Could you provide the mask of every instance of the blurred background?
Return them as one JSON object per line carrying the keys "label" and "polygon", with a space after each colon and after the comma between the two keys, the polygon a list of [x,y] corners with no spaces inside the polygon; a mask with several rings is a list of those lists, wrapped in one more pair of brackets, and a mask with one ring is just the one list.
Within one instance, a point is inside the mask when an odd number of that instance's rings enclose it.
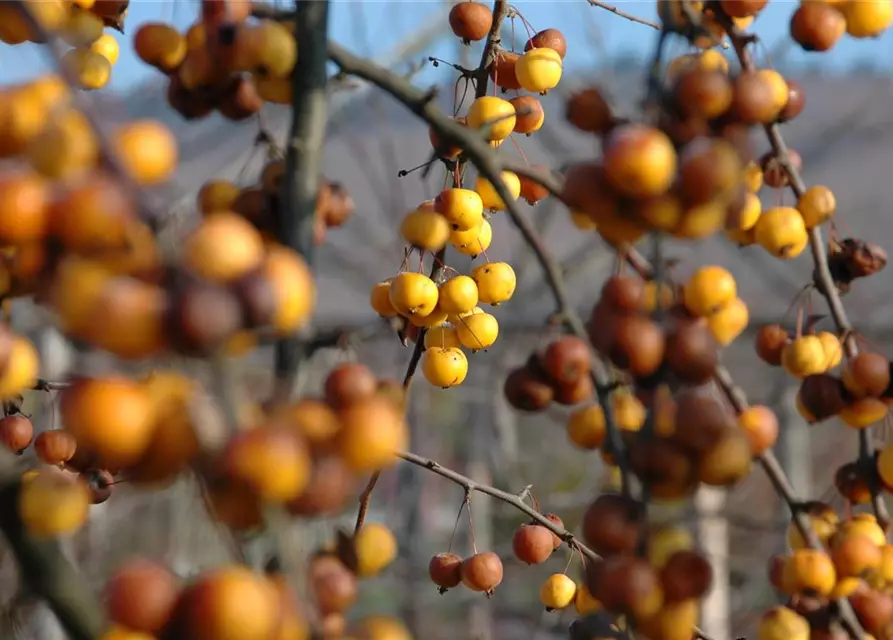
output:
{"label": "blurred background", "polygon": [[[515,493],[530,488],[543,511],[556,511],[571,531],[606,478],[599,455],[575,450],[563,435],[569,410],[555,409],[536,415],[518,415],[501,396],[504,374],[556,335],[545,326],[553,305],[533,256],[503,214],[495,214],[489,259],[509,261],[519,275],[515,299],[493,311],[500,322],[500,337],[492,349],[472,355],[466,384],[448,391],[432,388],[419,374],[413,384],[409,417],[413,451],[484,482]],[[320,295],[315,327],[363,334],[346,349],[321,350],[314,358],[305,393],[316,394],[333,363],[357,358],[383,377],[402,379],[411,352],[368,307],[368,292],[375,283],[396,273],[404,256],[397,229],[404,212],[437,193],[444,177],[439,167],[424,181],[418,172],[399,179],[397,172],[428,160],[427,127],[384,94],[352,80],[332,89],[325,176],[346,185],[357,204],[357,212],[345,226],[331,231],[315,257]],[[492,600],[459,588],[441,596],[427,578],[428,558],[447,548],[464,494],[461,488],[415,467],[403,465],[385,471],[373,496],[368,520],[386,522],[399,537],[401,558],[381,577],[364,584],[355,615],[386,614],[403,618],[416,638],[428,640],[542,640],[566,637],[573,611],[545,613],[536,598],[540,582],[570,561],[564,550],[539,567],[523,566],[511,556],[511,534],[524,518],[510,507],[477,494],[472,498],[477,549],[493,549],[505,559],[506,577]],[[876,241],[893,236],[887,189],[893,157],[893,35],[873,41],[846,39],[829,55],[802,53],[787,37],[788,19],[798,3],[775,0],[756,21],[761,65],[771,65],[805,86],[807,110],[783,132],[802,157],[806,182],[830,185],[838,197],[838,233]],[[793,409],[794,383],[779,370],[768,369],[753,353],[753,331],[764,322],[795,321],[795,299],[813,271],[808,254],[782,264],[755,247],[740,249],[721,238],[671,247],[675,276],[683,278],[699,266],[715,262],[733,271],[751,314],[751,330],[723,355],[725,362],[752,402],[773,406],[783,423],[779,454],[798,491],[804,498],[833,499],[833,470],[856,456],[856,437],[836,420],[810,429]],[[594,83],[607,90],[620,114],[634,114],[642,94],[644,62],[654,44],[653,31],[581,0],[521,2],[514,5],[535,30],[558,27],[567,38],[568,52],[563,83],[543,100],[547,124],[535,136],[506,143],[498,151],[535,164],[559,165],[599,153],[596,142],[572,130],[564,120],[564,97],[574,89]],[[165,80],[135,57],[129,36],[116,34],[122,50],[109,87],[90,97],[109,118],[158,118],[172,128],[180,141],[181,169],[163,194],[170,201],[165,240],[173,245],[196,219],[194,199],[204,180],[224,177],[248,185],[257,179],[268,153],[256,140],[261,126],[281,143],[289,125],[289,109],[267,105],[262,119],[236,124],[215,116],[188,124],[165,104]],[[783,547],[787,515],[760,471],[730,493],[703,492],[684,515],[715,566],[716,585],[704,610],[704,630],[718,640],[750,632],[759,613],[776,598],[766,579],[765,560]],[[71,555],[95,589],[122,559],[136,554],[163,559],[183,576],[228,559],[227,545],[197,507],[195,488],[185,480],[161,492],[143,493],[122,485],[70,545]],[[425,87],[437,86],[443,108],[450,111],[457,71],[428,62],[428,55],[473,68],[480,56],[480,44],[465,48],[449,31],[446,2],[333,1],[332,37],[357,53],[369,56]],[[533,208],[523,205],[565,270],[579,313],[587,316],[597,296],[599,284],[615,267],[615,254],[597,237],[572,227],[566,209],[549,198]],[[858,283],[844,299],[856,327],[870,344],[890,353],[892,281],[882,277]],[[15,606],[14,565],[2,562],[0,605],[8,614],[0,638],[61,638],[52,619],[34,605]],[[14,322],[42,347],[46,378],[62,378],[72,367],[72,354],[43,315],[25,300],[13,309]],[[145,21],[166,21],[184,30],[197,18],[197,2],[133,0],[125,27],[130,35]],[[40,48],[0,46],[0,80],[5,84],[24,81],[50,68]],[[354,503],[341,518],[292,523],[290,551],[303,554],[332,538],[336,526],[353,527]],[[262,349],[238,362],[246,398],[269,387],[272,353]],[[51,396],[31,394],[37,428],[50,428],[56,418]],[[527,33],[518,19],[505,25],[504,43],[522,51]],[[653,2],[621,2],[619,9],[649,20],[657,19]],[[452,546],[455,553],[470,553],[470,538],[464,516]],[[790,194],[763,188],[763,203],[791,202]],[[448,253],[448,264],[466,273],[472,261]],[[823,301],[814,294],[808,312],[823,313]],[[671,51],[677,55],[688,51],[680,42]],[[767,145],[755,135],[758,150]]]}

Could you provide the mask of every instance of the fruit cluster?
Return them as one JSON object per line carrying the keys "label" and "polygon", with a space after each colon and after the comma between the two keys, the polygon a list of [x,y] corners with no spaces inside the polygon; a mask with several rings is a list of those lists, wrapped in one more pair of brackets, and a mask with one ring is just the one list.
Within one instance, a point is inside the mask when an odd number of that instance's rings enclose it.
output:
{"label": "fruit cluster", "polygon": [[24,0],[21,7],[11,3],[0,7],[0,41],[10,45],[17,45],[27,42],[41,42],[42,35],[35,32],[21,13],[21,8],[29,11],[42,30],[61,40],[72,47],[63,55],[62,62],[82,89],[95,90],[106,86],[111,77],[112,68],[119,58],[120,48],[114,36],[104,31],[107,26],[120,30],[129,0]]}
{"label": "fruit cluster", "polygon": [[592,364],[589,346],[582,340],[573,336],[563,336],[548,345],[542,353],[533,353],[523,365],[511,371],[506,378],[504,384],[504,394],[509,404],[518,410],[530,412],[544,411],[552,402],[567,406],[575,405],[593,398],[594,388],[590,375]]}
{"label": "fruit cluster", "polygon": [[822,52],[831,50],[842,38],[845,34],[857,39],[876,38],[882,35],[893,23],[893,9],[887,0],[869,0],[865,2],[852,2],[845,0],[833,0],[826,3],[801,2],[797,10],[792,14],[790,22],[790,37],[806,51]]}
{"label": "fruit cluster", "polygon": [[760,638],[810,638],[823,631],[831,635],[834,616],[829,610],[829,601],[844,598],[849,601],[860,623],[868,634],[866,638],[887,638],[893,621],[893,545],[888,544],[885,533],[872,514],[860,513],[843,519],[829,506],[818,501],[807,505],[806,512],[811,534],[817,538],[819,546],[811,549],[798,527],[793,524],[789,527],[787,539],[791,549],[789,553],[772,557],[769,564],[770,581],[777,590],[790,598],[786,606],[773,608],[762,617],[759,627]]}
{"label": "fruit cluster", "polygon": [[582,130],[603,136],[603,159],[572,164],[566,172],[563,199],[570,209],[572,220],[580,229],[596,229],[611,244],[636,241],[650,230],[659,230],[679,238],[699,239],[724,230],[731,240],[742,246],[756,243],[778,258],[791,259],[802,253],[808,242],[808,230],[829,220],[837,210],[833,193],[823,185],[810,188],[795,207],[774,206],[764,211],[756,193],[762,186],[785,187],[787,175],[774,154],[754,159],[747,132],[751,126],[790,120],[801,112],[805,103],[801,87],[768,68],[731,77],[726,59],[715,49],[676,58],[667,69],[669,105],[662,113],[659,126],[619,122],[597,88],[588,88],[568,98],[567,119]]}
{"label": "fruit cluster", "polygon": [[203,2],[203,18],[183,33],[166,23],[146,23],[141,25],[134,37],[134,48],[141,60],[169,77],[167,98],[170,105],[186,120],[201,119],[216,111],[229,120],[236,121],[244,120],[260,112],[265,103],[290,104],[292,89],[291,75],[297,55],[293,24],[266,19],[248,20],[252,7],[252,2]]}
{"label": "fruit cluster", "polygon": [[[197,196],[197,208],[202,217],[221,212],[235,212],[250,222],[268,239],[274,238],[280,227],[284,208],[281,203],[282,177],[285,171],[285,162],[281,159],[274,159],[265,164],[257,183],[241,187],[228,180],[212,179],[202,185]],[[341,183],[325,180],[321,187],[314,216],[314,242],[320,244],[324,241],[328,229],[340,227],[349,220],[355,210],[355,202]]]}

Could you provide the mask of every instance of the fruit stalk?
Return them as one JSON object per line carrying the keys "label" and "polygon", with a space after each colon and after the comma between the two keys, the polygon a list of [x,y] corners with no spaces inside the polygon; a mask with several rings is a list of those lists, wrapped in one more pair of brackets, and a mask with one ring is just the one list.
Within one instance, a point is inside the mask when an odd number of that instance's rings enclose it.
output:
{"label": "fruit stalk", "polygon": [[[279,242],[301,254],[312,267],[312,260],[315,214],[322,176],[322,162],[327,116],[327,102],[326,89],[328,81],[326,48],[328,37],[329,5],[328,0],[304,1],[297,3],[295,26],[295,38],[298,45],[298,56],[292,77],[292,93],[296,98],[293,106],[289,139],[286,153],[284,178],[280,195],[283,208],[278,235]],[[286,399],[291,395],[301,362],[307,357],[307,350],[302,340],[295,335],[281,339],[276,348],[275,374],[277,379],[276,399]]]}
{"label": "fruit stalk", "polygon": [[[834,323],[843,337],[843,344],[846,355],[850,359],[859,355],[859,347],[851,324],[830,270],[824,236],[820,225],[809,229],[809,244],[819,282],[817,288],[826,301]],[[764,127],[769,142],[780,166],[788,176],[790,188],[795,197],[799,199],[807,190],[806,185],[792,161],[778,124],[774,123]],[[756,70],[748,45],[757,39],[755,35],[741,32],[723,13],[723,20],[737,57],[743,70],[748,72]],[[874,481],[871,488],[872,496],[872,507],[879,522],[886,530],[890,525],[890,520],[879,488]],[[861,463],[868,463],[872,455],[871,428],[859,430],[859,459]]]}

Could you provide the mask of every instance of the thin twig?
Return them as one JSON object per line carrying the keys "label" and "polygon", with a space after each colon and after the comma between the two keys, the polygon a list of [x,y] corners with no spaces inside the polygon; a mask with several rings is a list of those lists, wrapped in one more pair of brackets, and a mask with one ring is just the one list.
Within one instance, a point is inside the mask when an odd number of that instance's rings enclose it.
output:
{"label": "thin twig", "polygon": [[[298,44],[298,57],[292,76],[292,92],[295,97],[293,106],[290,135],[286,150],[285,171],[281,195],[282,214],[278,233],[279,241],[303,255],[311,267],[313,262],[313,227],[321,178],[327,113],[327,99],[326,88],[328,84],[326,47],[328,35],[329,0],[317,0],[312,2],[298,2],[295,14],[295,37]],[[276,350],[276,399],[285,400],[291,395],[301,361],[306,358],[306,350],[299,336],[290,336],[280,340]]]}
{"label": "thin twig", "polygon": [[656,30],[660,30],[661,26],[659,23],[643,18],[628,13],[611,4],[603,2],[599,0],[586,0],[590,5],[594,7],[606,10],[620,17],[635,23],[651,27]]}

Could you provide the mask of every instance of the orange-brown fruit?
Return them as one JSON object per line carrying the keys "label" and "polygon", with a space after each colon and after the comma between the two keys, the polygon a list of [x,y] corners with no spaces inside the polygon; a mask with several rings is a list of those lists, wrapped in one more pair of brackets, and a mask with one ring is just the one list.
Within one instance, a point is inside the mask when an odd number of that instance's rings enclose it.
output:
{"label": "orange-brown fruit", "polygon": [[799,44],[805,51],[827,51],[833,48],[846,32],[847,23],[844,14],[830,2],[802,2],[790,18],[790,37]]}
{"label": "orange-brown fruit", "polygon": [[774,88],[769,79],[757,72],[746,71],[738,75],[733,84],[734,88],[731,110],[736,119],[746,124],[770,124],[775,121],[783,105],[777,105],[775,101]]}
{"label": "orange-brown fruit", "polygon": [[566,406],[572,406],[577,405],[586,401],[592,399],[595,390],[593,382],[589,376],[583,376],[576,381],[571,383],[559,383],[555,388],[555,394],[554,401],[559,404]]}
{"label": "orange-brown fruit", "polygon": [[637,618],[647,618],[657,613],[663,604],[663,596],[657,571],[646,560],[627,555],[619,555],[607,558],[601,563],[593,562],[587,564],[587,584],[592,594],[608,611],[618,614],[629,614]]}
{"label": "orange-brown fruit", "polygon": [[50,197],[50,184],[43,177],[32,171],[6,169],[0,173],[0,241],[4,244],[20,244],[43,239],[46,235],[49,227]]}
{"label": "orange-brown fruit", "polygon": [[[773,152],[768,152],[758,161],[763,170],[764,181],[767,186],[774,188],[782,188],[789,185],[789,179],[788,174],[781,162],[780,163]],[[794,171],[799,171],[802,167],[802,159],[799,153],[792,149],[788,149],[788,156],[791,165]]]}
{"label": "orange-brown fruit", "polygon": [[552,532],[538,524],[521,524],[512,537],[512,548],[516,558],[529,565],[542,563],[550,557],[553,551]]}
{"label": "orange-brown fruit", "polygon": [[[563,521],[557,514],[551,513],[547,513],[543,516],[559,529],[564,529],[564,525]],[[562,540],[559,536],[554,533],[550,532],[552,536],[553,546],[553,550],[557,550],[562,544]]]}
{"label": "orange-brown fruit", "polygon": [[115,481],[114,476],[107,470],[95,469],[81,473],[81,478],[87,486],[90,494],[92,504],[102,504],[110,498]]}
{"label": "orange-brown fruit", "polygon": [[591,356],[588,346],[585,341],[575,336],[566,335],[556,340],[549,345],[543,354],[542,363],[543,369],[550,379],[556,383],[564,385],[572,384],[587,376],[591,370]]}
{"label": "orange-brown fruit", "polygon": [[264,243],[259,231],[241,216],[232,212],[216,212],[205,217],[197,228],[186,238],[184,246],[184,260],[187,267],[197,275],[215,282],[227,283],[235,281],[261,266],[264,259]]}
{"label": "orange-brown fruit", "polygon": [[491,593],[502,582],[504,569],[502,562],[497,554],[490,552],[481,552],[464,559],[460,568],[462,584],[474,591]]}
{"label": "orange-brown fruit", "polygon": [[792,583],[798,592],[804,595],[818,597],[829,595],[835,586],[837,579],[835,567],[828,554],[823,550],[805,548],[795,550],[789,561],[787,566],[792,578]]}
{"label": "orange-brown fruit", "polygon": [[543,124],[545,117],[545,113],[542,105],[538,99],[532,96],[525,95],[513,98],[509,101],[515,108],[516,118],[514,132],[521,134],[530,134],[540,129]]}
{"label": "orange-brown fruit", "polygon": [[587,544],[597,553],[604,556],[620,553],[633,553],[638,543],[639,531],[642,525],[642,508],[634,499],[618,494],[606,493],[597,497],[585,512],[582,525],[582,535]]}
{"label": "orange-brown fruit", "polygon": [[855,533],[850,533],[833,540],[831,555],[839,579],[846,577],[862,577],[870,571],[877,569],[882,561],[882,552],[880,547],[867,535]]}
{"label": "orange-brown fruit", "polygon": [[618,367],[628,371],[634,376],[640,378],[645,378],[655,373],[663,363],[666,344],[664,331],[658,323],[646,316],[630,316],[620,318],[613,328],[612,346],[609,354],[612,362]]}
{"label": "orange-brown fruit", "polygon": [[628,437],[628,446],[630,467],[647,487],[655,498],[664,499],[680,499],[692,493],[697,479],[692,455],[684,446],[667,438],[658,437],[650,438]]}
{"label": "orange-brown fruit", "polygon": [[806,104],[806,97],[804,88],[801,84],[793,80],[786,80],[788,91],[788,98],[786,103],[779,116],[779,122],[789,122],[801,114],[805,108]]}
{"label": "orange-brown fruit", "polygon": [[[520,186],[520,196],[531,205],[533,205],[547,197],[550,192],[538,181],[527,176],[519,176]],[[542,165],[535,165],[530,168],[540,172],[544,175],[548,175],[549,169]]]}
{"label": "orange-brown fruit", "polygon": [[313,559],[310,566],[310,585],[316,600],[317,606],[323,615],[342,613],[348,609],[355,601],[357,597],[357,578],[336,556],[324,555]]}
{"label": "orange-brown fruit", "polygon": [[856,461],[847,463],[838,468],[834,476],[834,484],[839,493],[852,504],[868,504],[872,498],[872,484],[877,478],[875,468],[867,466]]}
{"label": "orange-brown fruit", "polygon": [[711,449],[731,430],[735,428],[735,418],[731,411],[715,397],[694,388],[681,393],[677,398],[676,411],[676,428],[673,438],[694,452],[703,453]]}
{"label": "orange-brown fruit", "polygon": [[890,361],[882,354],[864,351],[848,360],[842,374],[842,381],[847,390],[854,396],[858,398],[867,396],[880,397],[889,386],[891,381],[890,370]]}
{"label": "orange-brown fruit", "polygon": [[776,415],[770,408],[760,405],[752,405],[738,415],[738,425],[749,440],[753,456],[759,456],[774,446],[779,434],[779,423]]}
{"label": "orange-brown fruit", "polygon": [[600,90],[596,87],[589,87],[573,93],[567,100],[565,118],[575,127],[583,131],[600,135],[609,132],[615,121],[610,106]]}
{"label": "orange-brown fruit", "polygon": [[533,48],[548,48],[557,52],[562,59],[566,58],[567,48],[567,43],[565,37],[558,29],[552,28],[548,28],[538,32],[526,42],[524,50],[527,51]]}
{"label": "orange-brown fruit", "polygon": [[867,632],[875,634],[880,638],[886,635],[885,631],[893,619],[893,597],[886,593],[869,589],[863,589],[849,596],[849,600],[858,619]]}
{"label": "orange-brown fruit", "polygon": [[408,428],[405,422],[403,411],[386,398],[374,394],[370,397],[354,403],[340,410],[339,415],[342,426],[336,438],[335,445],[339,453],[351,470],[358,472],[372,472],[383,468],[396,461],[396,454],[406,447],[408,439]]}
{"label": "orange-brown fruit", "polygon": [[39,459],[43,462],[50,465],[60,465],[66,463],[74,457],[76,450],[76,442],[73,436],[66,431],[60,430],[50,430],[39,433],[34,441],[34,445],[35,451]]}
{"label": "orange-brown fruit", "polygon": [[375,394],[377,387],[377,379],[370,369],[361,363],[346,363],[336,367],[330,371],[324,382],[324,394],[327,403],[335,409],[341,409],[371,397]]}
{"label": "orange-brown fruit", "polygon": [[202,119],[210,115],[216,106],[214,96],[205,91],[186,87],[177,74],[172,74],[169,80],[166,95],[168,104],[187,121]]}
{"label": "orange-brown fruit", "polygon": [[725,113],[732,104],[733,94],[732,84],[727,74],[719,70],[705,68],[701,66],[693,66],[681,74],[675,83],[673,90],[674,99],[678,109],[685,117],[709,120],[717,118]]}
{"label": "orange-brown fruit", "polygon": [[453,6],[449,14],[449,23],[453,33],[466,44],[481,40],[487,36],[493,23],[493,13],[489,7],[481,3],[470,1],[463,1]]}
{"label": "orange-brown fruit", "polygon": [[[685,202],[690,205],[704,204],[722,197],[727,197],[732,194],[735,187],[739,185],[742,167],[740,159],[732,143],[721,139],[705,138],[696,139],[689,143],[681,150],[679,158],[679,190]],[[726,215],[722,215],[719,227],[724,223]]]}
{"label": "orange-brown fruit", "polygon": [[720,6],[725,13],[730,17],[735,18],[746,18],[755,16],[768,4],[769,0],[720,0]]}
{"label": "orange-brown fruit", "polygon": [[126,562],[117,568],[106,582],[104,589],[106,611],[110,620],[129,629],[151,634],[158,634],[165,628],[173,613],[179,590],[177,578],[168,568],[156,562],[145,559],[134,559]]}
{"label": "orange-brown fruit", "polygon": [[798,399],[804,409],[808,412],[815,422],[820,422],[838,414],[846,408],[848,401],[845,389],[840,379],[828,374],[810,375],[803,379],[798,395]]}
{"label": "orange-brown fruit", "polygon": [[719,345],[704,321],[682,319],[676,322],[667,338],[665,354],[666,362],[673,374],[683,382],[695,385],[705,383],[712,377],[719,362]]}
{"label": "orange-brown fruit", "polygon": [[701,483],[711,486],[730,487],[744,479],[750,473],[752,466],[752,452],[750,440],[741,430],[726,430],[718,441],[699,456],[697,473]]}
{"label": "orange-brown fruit", "polygon": [[231,438],[224,453],[223,464],[230,475],[237,481],[249,487],[265,502],[282,503],[298,497],[309,483],[311,472],[311,459],[304,441],[292,431],[274,424],[243,431]]}
{"label": "orange-brown fruit", "polygon": [[286,507],[291,514],[300,516],[317,517],[324,515],[337,514],[345,506],[352,496],[355,483],[355,476],[340,458],[334,455],[327,455],[314,458],[310,479],[303,492],[296,498],[287,503]]}
{"label": "orange-brown fruit", "polygon": [[258,93],[257,87],[249,75],[236,75],[223,87],[219,94],[217,107],[220,114],[229,120],[238,122],[246,119],[260,112],[264,105],[264,101]]}
{"label": "orange-brown fruit", "polygon": [[520,57],[518,53],[503,50],[499,50],[494,61],[490,66],[488,72],[491,80],[505,92],[509,90],[518,90],[522,88],[517,78],[515,65]]}
{"label": "orange-brown fruit", "polygon": [[183,354],[203,356],[218,352],[244,325],[243,309],[238,298],[226,287],[206,281],[198,281],[188,284],[172,294],[168,305],[166,323],[171,342],[176,349]]}
{"label": "orange-brown fruit", "polygon": [[438,586],[441,592],[459,585],[462,579],[461,572],[462,558],[455,554],[447,552],[435,554],[430,560],[428,570],[430,579]]}
{"label": "orange-brown fruit", "polygon": [[680,550],[673,554],[661,570],[660,578],[666,602],[678,602],[690,599],[701,598],[710,588],[712,581],[712,568],[709,561],[697,552],[692,550]]}
{"label": "orange-brown fruit", "polygon": [[22,454],[31,443],[34,435],[34,428],[32,422],[26,417],[22,415],[8,415],[0,419],[0,443],[11,451],[18,454]]}
{"label": "orange-brown fruit", "polygon": [[791,341],[791,337],[788,331],[780,324],[770,324],[761,326],[756,334],[755,347],[758,356],[765,362],[773,366],[781,366],[781,360],[783,348]]}

